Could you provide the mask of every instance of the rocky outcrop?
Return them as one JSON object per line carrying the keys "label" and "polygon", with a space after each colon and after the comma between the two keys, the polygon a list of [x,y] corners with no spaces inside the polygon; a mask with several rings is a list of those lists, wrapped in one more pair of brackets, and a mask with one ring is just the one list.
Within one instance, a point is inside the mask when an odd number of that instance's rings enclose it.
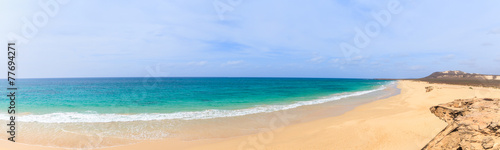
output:
{"label": "rocky outcrop", "polygon": [[460,99],[452,102],[431,107],[431,112],[441,119],[447,122],[448,126],[444,129],[422,149],[425,150],[473,150],[489,149],[500,150],[500,99],[479,99]]}
{"label": "rocky outcrop", "polygon": [[425,86],[426,92],[430,92],[435,88],[432,86],[427,86],[426,88]]}

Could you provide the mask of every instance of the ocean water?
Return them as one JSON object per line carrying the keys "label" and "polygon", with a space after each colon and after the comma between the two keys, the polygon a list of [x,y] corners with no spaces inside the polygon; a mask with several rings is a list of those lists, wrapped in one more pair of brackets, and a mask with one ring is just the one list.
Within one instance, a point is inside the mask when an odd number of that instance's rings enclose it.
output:
{"label": "ocean water", "polygon": [[[356,79],[304,78],[62,78],[60,79],[21,79],[17,80],[18,91],[16,104],[19,122],[60,123],[89,122],[113,122],[144,121],[178,119],[183,120],[204,119],[239,116],[290,109],[306,105],[318,104],[364,94],[380,90],[392,81]],[[1,119],[8,118],[6,114],[1,114]],[[4,106],[8,106],[8,101],[4,101]]]}
{"label": "ocean water", "polygon": [[[270,128],[270,123],[277,117],[282,121],[277,124],[287,125],[341,114],[361,104],[393,95],[399,93],[393,81],[353,79],[298,78],[66,78],[62,79],[16,79],[18,88],[16,95],[16,142],[32,145],[38,145],[54,147],[91,149],[131,144],[145,140],[169,139],[186,140],[219,139],[251,134],[265,131]],[[0,123],[7,124],[10,115],[0,112]],[[0,105],[9,106],[9,101],[5,100]],[[9,126],[0,126],[1,130],[6,131]],[[8,83],[3,83],[0,88],[5,89]]]}

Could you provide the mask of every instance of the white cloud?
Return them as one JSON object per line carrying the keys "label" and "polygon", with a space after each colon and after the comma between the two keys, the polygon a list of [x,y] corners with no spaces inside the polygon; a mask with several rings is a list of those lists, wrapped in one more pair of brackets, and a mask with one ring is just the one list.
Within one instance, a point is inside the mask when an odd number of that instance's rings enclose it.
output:
{"label": "white cloud", "polygon": [[224,65],[236,65],[240,64],[244,62],[243,60],[237,60],[235,61],[228,61],[225,63],[222,64]]}
{"label": "white cloud", "polygon": [[202,66],[208,63],[207,61],[200,61],[196,62],[190,62],[186,64],[188,65],[193,65]]}
{"label": "white cloud", "polygon": [[476,59],[466,59],[468,60],[464,60],[460,62],[460,64],[466,66],[471,67],[475,67],[476,65]]}
{"label": "white cloud", "polygon": [[333,58],[335,59],[331,59],[330,62],[333,63],[337,63],[341,60],[338,58]]}
{"label": "white cloud", "polygon": [[324,61],[325,58],[322,56],[316,56],[312,58],[308,61],[313,62],[320,63]]}
{"label": "white cloud", "polygon": [[412,66],[410,66],[409,69],[413,71],[422,70],[425,68],[424,66],[416,65]]}
{"label": "white cloud", "polygon": [[491,30],[490,29],[489,34],[500,34],[500,28],[496,28]]}
{"label": "white cloud", "polygon": [[493,44],[489,42],[486,42],[480,45],[484,46],[492,46]]}
{"label": "white cloud", "polygon": [[443,56],[441,59],[444,61],[449,61],[455,58],[455,55],[453,54],[448,54],[450,55]]}

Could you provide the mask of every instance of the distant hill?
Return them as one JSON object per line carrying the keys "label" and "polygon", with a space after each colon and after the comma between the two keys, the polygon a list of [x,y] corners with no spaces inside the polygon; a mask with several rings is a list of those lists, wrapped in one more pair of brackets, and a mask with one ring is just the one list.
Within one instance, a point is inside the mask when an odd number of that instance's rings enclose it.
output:
{"label": "distant hill", "polygon": [[435,72],[428,76],[422,79],[449,79],[476,80],[500,80],[500,75],[487,75],[472,73],[468,73],[461,71],[445,71],[441,72]]}
{"label": "distant hill", "polygon": [[428,76],[423,78],[418,79],[414,79],[417,80],[432,83],[456,84],[461,85],[479,86],[488,87],[495,87],[500,88],[500,75],[488,75],[473,73],[468,73],[461,71],[445,71],[441,72],[435,72]]}

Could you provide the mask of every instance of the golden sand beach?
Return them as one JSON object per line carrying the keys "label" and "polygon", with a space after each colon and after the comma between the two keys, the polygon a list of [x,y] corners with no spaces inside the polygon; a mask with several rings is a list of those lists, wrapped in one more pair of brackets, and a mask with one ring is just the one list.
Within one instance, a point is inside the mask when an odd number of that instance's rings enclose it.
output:
{"label": "golden sand beach", "polygon": [[[244,150],[262,149],[283,150],[298,149],[383,149],[421,149],[438,133],[448,124],[431,114],[429,108],[438,104],[450,102],[456,99],[479,98],[491,98],[500,97],[500,89],[442,84],[431,84],[424,82],[402,80],[397,82],[401,93],[385,99],[375,101],[361,105],[341,115],[291,125],[264,132],[248,135],[227,138],[189,141],[185,141],[177,139],[169,139],[146,141],[128,145],[104,148],[101,150],[132,150],[143,149],[154,150],[177,149],[204,150],[220,150],[224,149],[233,150],[239,149]],[[28,145],[0,140],[0,150],[56,150],[62,148],[54,148]],[[428,92],[424,89],[429,86],[433,86],[433,90]]]}

